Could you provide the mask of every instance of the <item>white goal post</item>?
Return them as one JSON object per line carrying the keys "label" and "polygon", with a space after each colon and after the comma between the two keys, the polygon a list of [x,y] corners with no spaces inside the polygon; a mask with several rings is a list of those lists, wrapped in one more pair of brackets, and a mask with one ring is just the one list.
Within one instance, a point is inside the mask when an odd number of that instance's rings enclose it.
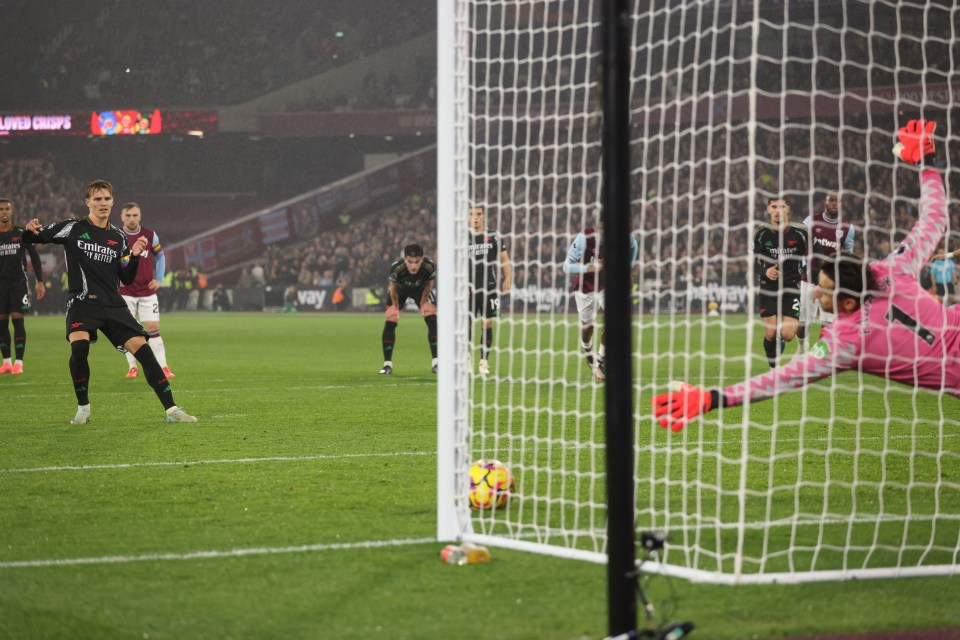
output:
{"label": "white goal post", "polygon": [[[634,475],[636,531],[663,530],[670,536],[660,563],[644,569],[717,584],[791,582],[960,573],[960,401],[949,396],[849,371],[791,393],[705,416],[678,433],[666,433],[652,418],[650,399],[678,379],[707,389],[727,386],[768,370],[756,305],[753,229],[766,220],[767,198],[786,198],[794,223],[822,210],[827,192],[840,193],[841,213],[855,228],[855,251],[879,259],[897,247],[916,220],[919,184],[916,170],[896,163],[889,151],[897,128],[916,116],[937,121],[938,157],[950,203],[960,188],[960,86],[960,9],[951,2],[837,1],[637,0],[630,2],[633,64],[631,87],[632,227],[640,249],[634,277]],[[604,469],[604,388],[585,363],[570,276],[563,268],[568,246],[600,207],[599,0],[443,0],[438,3],[438,233],[440,374],[438,378],[438,536],[606,563],[606,489]],[[494,322],[489,375],[476,371],[484,329],[469,300],[468,208],[484,205],[487,226],[498,232],[513,266],[512,288]],[[516,492],[503,510],[470,511],[467,469],[475,459],[500,459],[516,478]],[[960,212],[951,204],[942,249],[960,250]],[[795,357],[796,342],[790,342],[781,361]],[[592,340],[596,351],[602,327],[602,313]],[[821,328],[816,322],[808,328],[814,344]]]}

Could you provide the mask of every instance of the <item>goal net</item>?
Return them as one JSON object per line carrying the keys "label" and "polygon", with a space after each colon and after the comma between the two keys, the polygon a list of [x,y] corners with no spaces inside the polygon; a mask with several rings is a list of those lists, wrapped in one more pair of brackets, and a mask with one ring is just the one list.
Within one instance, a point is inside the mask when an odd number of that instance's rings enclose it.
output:
{"label": "goal net", "polygon": [[[920,184],[916,170],[892,161],[893,133],[911,117],[936,119],[939,156],[949,199],[958,192],[960,159],[955,142],[960,89],[950,82],[960,66],[960,10],[948,2],[874,2],[791,0],[767,3],[656,0],[632,2],[631,149],[632,227],[640,249],[634,273],[634,339],[634,357],[635,530],[663,530],[669,537],[662,563],[647,570],[724,583],[780,582],[956,573],[960,542],[960,400],[851,371],[769,400],[709,414],[678,433],[663,431],[651,416],[650,400],[678,379],[707,389],[728,386],[769,370],[756,305],[753,236],[772,197],[786,198],[793,223],[823,210],[827,192],[839,193],[841,215],[855,229],[855,251],[879,259],[897,247],[916,220]],[[517,3],[491,0],[440,2],[439,144],[441,348],[438,535],[601,562],[606,561],[603,385],[586,363],[570,275],[563,268],[569,246],[600,206],[599,0]],[[484,314],[475,312],[470,295],[471,239],[467,210],[477,204],[485,206],[487,228],[497,231],[512,265],[511,289],[494,320],[489,375],[479,375]],[[505,509],[470,510],[470,463],[478,459],[500,459],[515,476],[516,490]],[[960,249],[958,210],[950,206],[947,233],[938,248]],[[781,363],[796,357],[797,341],[787,343]],[[808,327],[812,347],[820,334],[819,322]],[[597,350],[603,323],[601,312],[592,341]]]}

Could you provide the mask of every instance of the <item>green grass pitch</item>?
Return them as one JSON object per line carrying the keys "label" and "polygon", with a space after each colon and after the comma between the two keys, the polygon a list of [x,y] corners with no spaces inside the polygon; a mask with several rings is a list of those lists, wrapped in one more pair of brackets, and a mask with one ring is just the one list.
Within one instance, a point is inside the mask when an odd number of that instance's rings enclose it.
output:
{"label": "green grass pitch", "polygon": [[[460,568],[441,564],[435,535],[436,394],[423,323],[411,313],[399,326],[394,376],[380,376],[380,315],[168,314],[161,321],[178,403],[201,420],[196,424],[165,424],[159,403],[144,380],[124,380],[126,361],[103,340],[91,349],[92,423],[84,428],[67,425],[75,410],[61,317],[28,317],[26,375],[0,379],[0,638],[360,638],[597,639],[606,636],[606,568],[592,564],[495,548],[491,564]],[[717,587],[654,576],[646,587],[659,610],[697,623],[696,638],[781,637],[822,632],[960,627],[960,588],[955,578],[881,580],[789,586]],[[724,434],[736,459],[735,414],[723,428],[714,420],[674,441],[687,474],[697,471],[698,434]],[[782,402],[767,404],[788,425],[808,408]],[[839,436],[823,457],[840,474],[845,455]],[[750,444],[759,471],[771,445],[769,440]],[[725,457],[710,458],[707,467],[726,478]],[[879,394],[861,408],[869,413],[891,399]],[[653,493],[650,519],[656,513],[660,492]],[[796,471],[778,467],[785,484]],[[944,411],[957,411],[955,401],[943,400]],[[674,483],[671,495],[682,496],[683,487]]]}

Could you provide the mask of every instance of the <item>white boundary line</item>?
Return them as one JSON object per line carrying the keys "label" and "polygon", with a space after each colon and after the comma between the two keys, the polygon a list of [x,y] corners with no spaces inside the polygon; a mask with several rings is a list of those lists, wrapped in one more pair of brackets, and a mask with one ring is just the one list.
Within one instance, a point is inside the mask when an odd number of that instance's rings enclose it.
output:
{"label": "white boundary line", "polygon": [[[190,465],[245,464],[268,462],[293,462],[319,460],[332,460],[362,458],[419,456],[437,456],[436,451],[417,451],[411,452],[362,453],[346,454],[329,454],[305,456],[278,456],[225,459],[166,461],[54,466],[25,468],[0,468],[0,474],[98,470],[121,469],[152,467],[168,467]],[[960,434],[944,434],[916,435],[904,434],[885,436],[860,436],[859,441],[874,440],[927,440],[939,438],[950,439],[960,436]],[[826,437],[804,438],[803,443],[808,444],[820,442],[838,443],[858,440],[856,437]],[[598,450],[605,448],[604,443],[576,443],[577,448],[594,448]],[[640,447],[641,453],[646,453],[653,449],[659,452],[666,452],[671,447],[658,447],[651,445]],[[779,438],[779,443],[800,442],[797,438]],[[483,452],[494,454],[502,451],[495,449],[488,449]]]}
{"label": "white boundary line", "polygon": [[294,462],[301,461],[388,457],[415,456],[435,456],[437,452],[429,451],[420,452],[402,452],[324,455],[302,456],[279,456],[250,458],[202,460],[164,461],[87,465],[72,465],[26,468],[18,468],[0,469],[0,473],[22,473],[95,470],[110,469],[123,469],[145,467],[159,467],[220,464],[242,464],[266,462]]}
{"label": "white boundary line", "polygon": [[314,552],[322,551],[381,548],[422,544],[438,542],[435,538],[416,538],[412,539],[378,540],[349,543],[334,543],[282,547],[246,548],[218,551],[198,551],[179,554],[171,553],[150,554],[126,556],[110,556],[0,562],[0,570],[6,569],[66,566],[113,564],[159,561],[205,559]]}
{"label": "white boundary line", "polygon": [[[390,383],[363,385],[323,385],[289,386],[283,387],[284,390],[299,391],[313,391],[394,387],[427,386],[435,385],[436,381],[426,378],[408,378],[402,383]],[[275,388],[257,387],[210,387],[202,389],[178,388],[176,392],[178,395],[189,394],[219,392],[246,392],[275,390]],[[146,390],[138,384],[137,387],[123,390],[109,390],[97,391],[96,396],[108,396],[140,394]],[[18,394],[17,398],[38,398],[49,399],[49,394],[38,394]],[[52,382],[45,386],[65,386],[72,383]],[[28,387],[36,387],[36,384],[28,383],[22,383],[17,386]]]}

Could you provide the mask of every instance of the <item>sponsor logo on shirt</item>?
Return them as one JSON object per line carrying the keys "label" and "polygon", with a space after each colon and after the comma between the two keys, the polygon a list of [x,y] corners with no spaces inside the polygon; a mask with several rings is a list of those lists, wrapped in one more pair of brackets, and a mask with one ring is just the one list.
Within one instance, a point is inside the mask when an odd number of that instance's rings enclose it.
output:
{"label": "sponsor logo on shirt", "polygon": [[117,251],[91,242],[85,242],[78,238],[77,243],[78,248],[83,251],[88,258],[95,261],[109,263],[115,261],[119,254]]}
{"label": "sponsor logo on shirt", "polygon": [[811,348],[809,352],[811,356],[819,359],[824,360],[828,358],[830,353],[828,345],[825,341],[820,341]]}
{"label": "sponsor logo on shirt", "polygon": [[784,255],[791,255],[796,253],[797,248],[791,246],[782,248],[774,247],[770,248],[770,252],[773,256]]}
{"label": "sponsor logo on shirt", "polygon": [[484,242],[482,243],[474,243],[469,246],[469,250],[475,254],[481,254],[493,248],[494,244],[491,242]]}
{"label": "sponsor logo on shirt", "polygon": [[[840,245],[840,242],[831,240],[821,237],[815,237],[814,240],[814,246],[821,246],[835,250],[839,249]],[[838,239],[842,234],[842,232],[838,232]]]}

